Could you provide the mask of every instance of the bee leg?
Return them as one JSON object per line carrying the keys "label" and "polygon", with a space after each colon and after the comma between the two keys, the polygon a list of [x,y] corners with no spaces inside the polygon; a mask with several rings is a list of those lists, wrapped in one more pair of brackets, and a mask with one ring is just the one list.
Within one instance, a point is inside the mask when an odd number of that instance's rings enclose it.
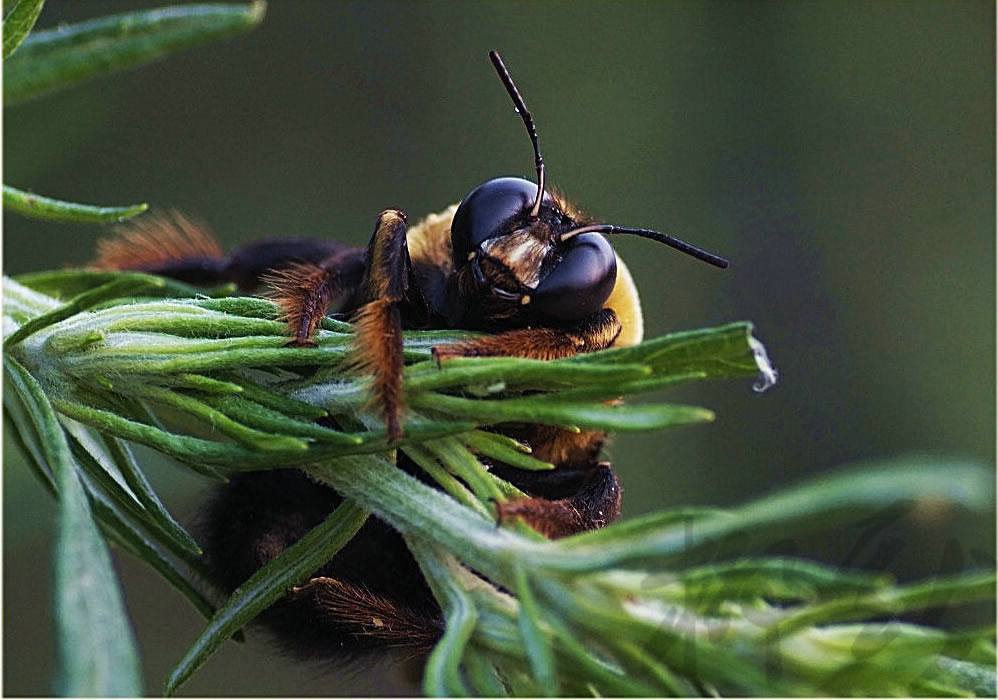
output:
{"label": "bee leg", "polygon": [[423,301],[420,292],[410,281],[414,279],[406,241],[407,217],[402,211],[389,209],[380,214],[368,248],[366,273],[360,289],[362,305],[354,318],[356,336],[354,355],[356,368],[373,376],[372,393],[384,419],[389,439],[396,440],[402,436],[402,421],[404,410],[404,399],[402,394],[403,344],[400,304],[420,305]]}
{"label": "bee leg", "polygon": [[620,516],[621,490],[615,473],[609,462],[599,462],[587,471],[578,490],[568,497],[552,500],[544,498],[527,498],[500,504],[497,509],[500,522],[513,517],[521,518],[534,529],[548,538],[555,539],[603,527],[615,521]]}
{"label": "bee leg", "polygon": [[432,348],[433,356],[438,362],[454,357],[499,356],[522,357],[545,360],[551,360],[604,349],[612,344],[621,331],[621,324],[613,309],[603,309],[580,323],[566,328],[530,328],[510,331]]}
{"label": "bee leg", "polygon": [[363,584],[358,585],[345,580],[317,575],[291,591],[290,598],[292,604],[301,603],[316,625],[340,631],[355,638],[358,647],[372,646],[406,647],[420,653],[429,653],[444,631],[438,610],[417,608],[397,599],[372,590]]}
{"label": "bee leg", "polygon": [[293,337],[286,345],[298,347],[312,347],[316,345],[313,337],[329,306],[336,299],[350,294],[357,289],[364,273],[365,249],[349,247],[333,254],[317,263],[297,262],[264,274],[260,280],[269,286],[267,296],[277,303]]}

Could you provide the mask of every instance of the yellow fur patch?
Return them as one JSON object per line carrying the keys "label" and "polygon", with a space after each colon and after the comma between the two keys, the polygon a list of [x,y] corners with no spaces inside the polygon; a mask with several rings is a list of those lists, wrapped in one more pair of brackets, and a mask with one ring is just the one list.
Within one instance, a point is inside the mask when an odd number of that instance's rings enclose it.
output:
{"label": "yellow fur patch", "polygon": [[450,234],[450,225],[459,204],[453,204],[441,212],[429,215],[408,229],[407,234],[407,242],[410,258],[414,265],[421,263],[429,264],[444,270],[445,274],[449,274],[453,271]]}
{"label": "yellow fur patch", "polygon": [[616,312],[622,326],[621,332],[611,347],[625,347],[639,344],[643,338],[643,316],[637,288],[629,271],[623,260],[617,255],[617,277],[615,286],[605,306]]}

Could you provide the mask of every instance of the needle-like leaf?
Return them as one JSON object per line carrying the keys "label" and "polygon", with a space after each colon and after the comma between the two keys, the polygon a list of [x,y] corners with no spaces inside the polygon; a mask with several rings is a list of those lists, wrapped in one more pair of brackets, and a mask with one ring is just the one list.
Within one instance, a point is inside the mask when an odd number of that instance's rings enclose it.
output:
{"label": "needle-like leaf", "polygon": [[33,27],[44,4],[44,0],[19,0],[9,12],[3,21],[2,31],[3,35],[3,45],[2,56],[5,61],[27,36]]}
{"label": "needle-like leaf", "polygon": [[262,20],[267,4],[258,0],[249,4],[185,5],[104,17],[72,25],[34,32],[20,46],[18,51],[4,65],[4,103],[9,105],[113,71],[132,67],[161,57],[171,52],[248,30]]}

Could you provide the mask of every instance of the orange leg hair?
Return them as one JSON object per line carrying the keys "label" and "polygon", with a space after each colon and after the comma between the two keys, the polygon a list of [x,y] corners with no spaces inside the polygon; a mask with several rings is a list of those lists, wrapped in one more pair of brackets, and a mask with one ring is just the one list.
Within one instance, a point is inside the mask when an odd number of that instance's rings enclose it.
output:
{"label": "orange leg hair", "polygon": [[403,352],[402,324],[398,304],[405,299],[412,273],[406,242],[407,218],[401,210],[388,209],[379,215],[370,243],[366,249],[350,249],[326,259],[318,265],[298,264],[274,273],[264,280],[273,288],[270,295],[281,307],[293,336],[287,345],[302,347],[315,346],[314,335],[331,302],[337,297],[356,291],[356,299],[360,304],[354,318],[355,328],[354,367],[373,376],[372,396],[383,416],[389,437],[394,440],[401,437],[404,403],[402,394]]}
{"label": "orange leg hair", "polygon": [[313,337],[330,304],[336,299],[353,292],[357,287],[363,272],[364,248],[351,248],[331,255],[318,264],[299,262],[263,275],[262,281],[270,287],[267,296],[279,305],[294,337],[287,345],[297,347],[312,347],[316,345]]}
{"label": "orange leg hair", "polygon": [[439,362],[453,357],[504,356],[551,360],[604,349],[610,346],[620,333],[622,325],[612,309],[603,309],[578,325],[563,329],[537,328],[519,329],[433,348],[433,356]]}
{"label": "orange leg hair", "polygon": [[356,337],[355,354],[356,368],[372,375],[373,399],[382,412],[389,438],[394,441],[402,437],[402,420],[404,412],[404,399],[402,394],[403,344],[401,316],[398,305],[405,299],[412,277],[412,269],[406,241],[407,218],[403,211],[390,209],[380,214],[368,248],[368,262],[366,274],[361,288],[364,303],[354,317]]}

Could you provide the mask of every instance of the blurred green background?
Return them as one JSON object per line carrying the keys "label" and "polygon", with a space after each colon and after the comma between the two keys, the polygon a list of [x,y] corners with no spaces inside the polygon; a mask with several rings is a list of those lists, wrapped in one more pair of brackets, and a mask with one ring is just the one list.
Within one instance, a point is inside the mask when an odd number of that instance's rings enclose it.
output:
{"label": "blurred green background", "polygon": [[[525,2],[277,2],[256,31],[4,110],[4,182],[54,197],[106,205],[144,201],[202,216],[228,245],[263,235],[308,234],[366,243],[378,211],[392,205],[416,217],[441,209],[487,178],[503,174],[533,175],[529,141],[485,55],[499,49],[536,119],[550,180],[588,211],[610,222],[670,232],[732,259],[724,273],[639,238],[613,241],[639,282],[650,335],[744,319],[753,321],[782,376],[778,387],[759,397],[746,381],[693,385],[670,392],[670,398],[716,409],[716,423],[650,435],[616,437],[610,452],[624,485],[625,516],[682,504],[734,504],[848,461],[917,453],[995,460],[995,5],[984,2],[529,3]],[[4,694],[51,693],[50,549],[55,509],[7,439],[4,444]],[[994,562],[994,521],[926,510],[808,539],[788,539],[782,548],[844,565],[887,567],[904,579]],[[389,665],[327,673],[280,658],[256,635],[244,646],[229,645],[182,689],[192,695],[385,694],[414,692],[404,670]],[[199,617],[149,571],[118,558],[153,694],[199,629]],[[4,272],[11,274],[85,263],[101,228],[41,223],[4,215]],[[207,486],[170,465],[150,458],[154,476],[178,516],[192,519]],[[163,3],[48,1],[39,21],[41,28]]]}

